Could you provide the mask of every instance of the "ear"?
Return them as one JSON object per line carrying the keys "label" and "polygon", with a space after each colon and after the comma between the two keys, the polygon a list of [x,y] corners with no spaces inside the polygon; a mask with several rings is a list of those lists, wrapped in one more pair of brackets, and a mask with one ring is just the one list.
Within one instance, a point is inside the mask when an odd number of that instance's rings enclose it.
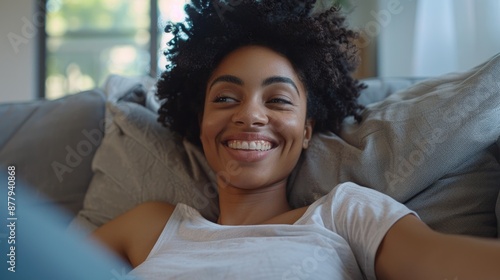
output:
{"label": "ear", "polygon": [[313,119],[309,118],[308,120],[307,118],[305,125],[304,130],[303,149],[307,149],[309,147],[309,143],[312,137],[314,125],[315,123]]}

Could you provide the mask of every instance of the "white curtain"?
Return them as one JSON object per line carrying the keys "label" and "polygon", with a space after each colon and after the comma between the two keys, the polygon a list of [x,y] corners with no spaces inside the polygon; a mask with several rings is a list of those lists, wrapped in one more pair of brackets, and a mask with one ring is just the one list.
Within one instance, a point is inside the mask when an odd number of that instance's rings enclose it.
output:
{"label": "white curtain", "polygon": [[414,34],[413,65],[412,76],[433,76],[445,73],[466,70],[486,60],[490,57],[500,52],[500,0],[418,0],[416,4]]}

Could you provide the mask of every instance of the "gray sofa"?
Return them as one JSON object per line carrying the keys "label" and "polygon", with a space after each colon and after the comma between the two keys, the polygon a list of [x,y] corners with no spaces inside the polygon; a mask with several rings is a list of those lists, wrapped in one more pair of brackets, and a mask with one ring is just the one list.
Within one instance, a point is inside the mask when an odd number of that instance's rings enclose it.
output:
{"label": "gray sofa", "polygon": [[[340,182],[349,181],[384,192],[415,210],[424,221],[438,231],[492,237],[498,237],[500,209],[500,88],[497,79],[500,69],[499,56],[465,73],[452,74],[433,79],[379,78],[363,80],[369,87],[361,94],[360,103],[367,105],[361,125],[348,118],[340,135],[325,134],[317,136],[291,177],[289,185],[289,199],[293,207],[308,204]],[[158,103],[154,96],[154,81],[148,77],[132,78],[111,76],[102,88],[83,92],[52,101],[0,104],[0,165],[5,172],[8,166],[15,166],[17,179],[30,187],[39,201],[35,207],[48,207],[56,204],[65,214],[64,225],[83,231],[89,231],[142,201],[151,200],[163,200],[173,203],[181,201],[192,205],[210,220],[217,216],[217,199],[213,184],[215,178],[203,160],[202,152],[155,122]]]}

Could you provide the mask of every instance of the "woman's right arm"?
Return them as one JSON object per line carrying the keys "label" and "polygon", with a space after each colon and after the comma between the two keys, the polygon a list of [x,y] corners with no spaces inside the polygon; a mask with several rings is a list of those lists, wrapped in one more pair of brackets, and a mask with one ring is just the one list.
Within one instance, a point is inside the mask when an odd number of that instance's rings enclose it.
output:
{"label": "woman's right arm", "polygon": [[415,216],[407,215],[399,220],[390,228],[380,246],[377,254],[375,267],[378,279],[454,279],[459,280],[474,279],[500,279],[500,242],[496,239],[491,239],[439,233],[431,229]]}
{"label": "woman's right arm", "polygon": [[92,236],[120,256],[134,268],[144,261],[155,244],[172,213],[175,207],[169,204],[161,202],[147,202],[139,205],[98,228],[93,232]]}

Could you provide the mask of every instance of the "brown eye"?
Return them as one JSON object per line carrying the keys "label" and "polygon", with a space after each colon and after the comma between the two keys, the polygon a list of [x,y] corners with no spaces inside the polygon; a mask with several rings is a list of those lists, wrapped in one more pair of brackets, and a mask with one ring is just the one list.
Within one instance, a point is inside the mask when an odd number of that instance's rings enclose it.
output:
{"label": "brown eye", "polygon": [[231,102],[235,102],[237,101],[233,98],[225,96],[218,96],[212,101],[215,103],[224,103]]}
{"label": "brown eye", "polygon": [[274,98],[270,100],[269,99],[268,103],[281,104],[285,104],[294,105],[291,102],[285,99],[281,98]]}

